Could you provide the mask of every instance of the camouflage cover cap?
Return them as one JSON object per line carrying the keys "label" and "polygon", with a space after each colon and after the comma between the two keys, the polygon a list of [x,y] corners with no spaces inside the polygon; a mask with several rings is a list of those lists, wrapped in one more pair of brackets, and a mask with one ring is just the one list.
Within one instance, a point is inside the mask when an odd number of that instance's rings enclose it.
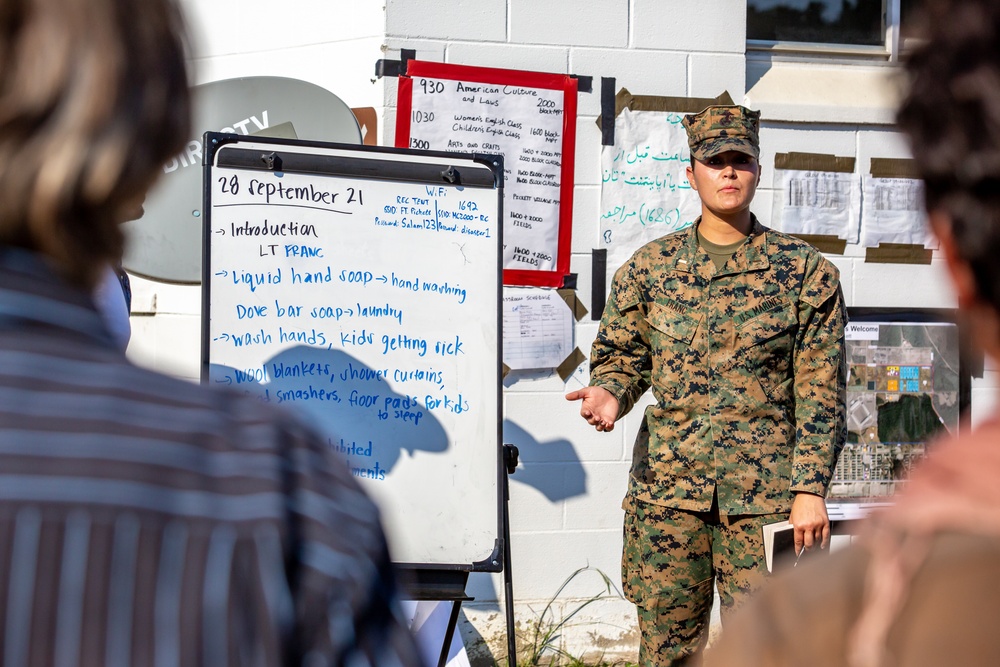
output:
{"label": "camouflage cover cap", "polygon": [[699,113],[686,115],[682,121],[687,131],[690,150],[692,157],[702,160],[727,151],[738,151],[759,158],[759,123],[760,113],[738,105],[718,106],[708,107]]}

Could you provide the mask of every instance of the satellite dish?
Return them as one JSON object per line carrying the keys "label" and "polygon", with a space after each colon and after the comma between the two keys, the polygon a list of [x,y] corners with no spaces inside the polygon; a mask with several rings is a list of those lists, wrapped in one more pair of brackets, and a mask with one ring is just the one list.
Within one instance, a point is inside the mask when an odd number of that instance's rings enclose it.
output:
{"label": "satellite dish", "polygon": [[361,144],[361,131],[352,110],[338,97],[322,87],[296,79],[277,77],[248,77],[211,82],[193,88],[193,136],[181,153],[164,166],[164,174],[147,196],[142,218],[123,224],[127,242],[123,265],[130,273],[158,281],[197,285],[201,280],[203,230],[202,225],[202,136],[205,131],[218,131],[249,135]]}

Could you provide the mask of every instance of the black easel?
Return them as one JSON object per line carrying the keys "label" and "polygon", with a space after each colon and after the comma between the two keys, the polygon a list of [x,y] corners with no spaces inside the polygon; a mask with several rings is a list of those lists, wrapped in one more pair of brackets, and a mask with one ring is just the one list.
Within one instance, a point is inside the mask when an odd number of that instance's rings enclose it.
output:
{"label": "black easel", "polygon": [[465,590],[469,572],[460,570],[432,569],[416,569],[404,571],[404,588],[407,592],[405,598],[417,601],[433,601],[452,602],[452,607],[437,666],[442,667],[446,665],[451,644],[457,625],[461,602],[474,599],[467,595]]}
{"label": "black easel", "polygon": [[506,617],[508,653],[508,667],[516,667],[516,638],[514,632],[514,617],[510,528],[509,517],[509,476],[515,472],[518,462],[519,449],[514,445],[503,444],[503,458],[505,473],[503,480],[503,535],[504,545],[503,552],[504,566],[505,607]]}
{"label": "black easel", "polygon": [[[437,667],[445,667],[453,637],[456,630],[461,602],[474,600],[466,592],[469,571],[457,569],[417,568],[412,569],[404,567],[401,576],[406,599],[417,601],[433,601],[452,602],[452,607]],[[501,504],[502,520],[502,567],[504,574],[504,589],[508,655],[508,667],[516,667],[516,638],[514,632],[513,586],[512,582],[509,511],[509,475],[515,472],[518,462],[519,450],[515,445],[503,444],[501,450],[503,469],[502,484],[503,500]]]}

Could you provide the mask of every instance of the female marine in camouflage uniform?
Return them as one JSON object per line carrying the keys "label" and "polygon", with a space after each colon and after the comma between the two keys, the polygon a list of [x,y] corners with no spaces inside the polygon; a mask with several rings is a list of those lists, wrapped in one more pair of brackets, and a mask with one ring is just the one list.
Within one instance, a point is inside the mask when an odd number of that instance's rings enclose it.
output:
{"label": "female marine in camouflage uniform", "polygon": [[844,305],[837,269],[814,248],[797,239],[763,227],[748,209],[760,178],[758,130],[760,114],[740,106],[714,106],[685,118],[692,158],[687,177],[702,201],[702,214],[695,225],[644,245],[617,271],[591,356],[591,386],[566,395],[569,400],[582,399],[581,415],[599,431],[610,431],[649,387],[657,401],[646,409],[634,448],[625,509],[623,580],[625,592],[638,606],[641,665],[681,664],[705,645],[715,583],[725,615],[760,582],[765,572],[761,525],[789,517],[794,526],[796,548],[826,547],[830,529],[824,499],[845,435]]}

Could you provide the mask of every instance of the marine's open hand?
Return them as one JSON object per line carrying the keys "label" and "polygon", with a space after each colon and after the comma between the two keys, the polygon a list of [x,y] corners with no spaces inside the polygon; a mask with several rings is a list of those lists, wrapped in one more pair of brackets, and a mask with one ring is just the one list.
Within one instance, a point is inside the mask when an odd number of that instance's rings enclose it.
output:
{"label": "marine's open hand", "polygon": [[582,400],[580,413],[582,417],[598,431],[604,432],[613,430],[619,412],[619,400],[608,391],[599,387],[589,386],[566,394],[566,399],[571,401]]}

